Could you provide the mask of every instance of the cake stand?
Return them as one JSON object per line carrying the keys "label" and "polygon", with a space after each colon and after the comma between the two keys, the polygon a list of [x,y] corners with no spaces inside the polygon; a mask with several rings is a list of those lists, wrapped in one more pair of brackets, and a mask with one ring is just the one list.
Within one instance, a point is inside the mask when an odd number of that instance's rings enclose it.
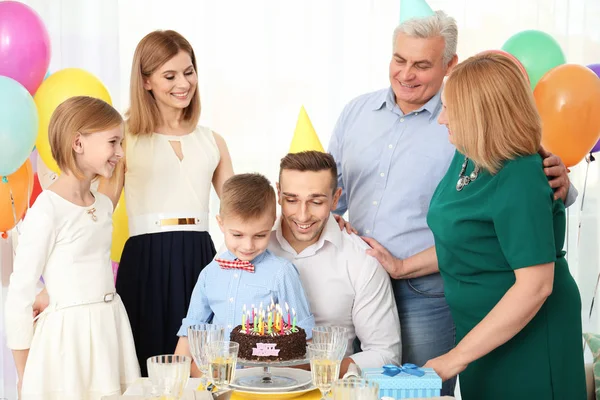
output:
{"label": "cake stand", "polygon": [[262,374],[237,378],[231,386],[236,387],[250,388],[267,391],[269,390],[292,389],[305,386],[308,382],[299,382],[298,379],[288,376],[282,376],[282,374],[273,373],[271,368],[280,367],[291,367],[305,364],[309,364],[309,360],[305,358],[283,361],[263,361],[247,360],[238,358],[237,364],[247,367],[262,367]]}

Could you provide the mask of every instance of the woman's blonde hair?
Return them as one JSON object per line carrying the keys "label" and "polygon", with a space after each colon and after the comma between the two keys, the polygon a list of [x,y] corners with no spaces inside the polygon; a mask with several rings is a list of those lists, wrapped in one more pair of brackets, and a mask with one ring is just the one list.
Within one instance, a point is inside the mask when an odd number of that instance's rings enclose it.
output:
{"label": "woman's blonde hair", "polygon": [[85,136],[95,133],[112,129],[122,124],[123,120],[120,114],[110,105],[102,100],[86,96],[76,96],[68,99],[59,105],[52,114],[48,130],[49,141],[52,155],[61,171],[68,171],[80,179],[84,178],[83,173],[76,163],[73,143],[78,133]]}
{"label": "woman's blonde hair", "polygon": [[523,74],[515,63],[504,55],[492,53],[472,57],[457,65],[452,72],[445,85],[444,96],[448,109],[451,130],[457,149],[471,159],[478,165],[493,174],[499,170],[505,161],[521,156],[534,154],[539,150],[541,142],[541,123],[531,90]]}
{"label": "woman's blonde hair", "polygon": [[[196,59],[192,46],[181,34],[171,30],[157,30],[146,35],[139,43],[135,51],[132,66],[130,84],[130,108],[127,112],[127,128],[128,132],[135,135],[140,134],[149,134],[155,131],[162,121],[158,107],[152,93],[144,88],[144,82],[157,70],[181,51],[188,53],[190,57],[195,71],[197,71]],[[197,125],[200,115],[200,101],[199,92],[197,88],[190,103],[183,111],[183,120],[188,122],[193,126]]]}

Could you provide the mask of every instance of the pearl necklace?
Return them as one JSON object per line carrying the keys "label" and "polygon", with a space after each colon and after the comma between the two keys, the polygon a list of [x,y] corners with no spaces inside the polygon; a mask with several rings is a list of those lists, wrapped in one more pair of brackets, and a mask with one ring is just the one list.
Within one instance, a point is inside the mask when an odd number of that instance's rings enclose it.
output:
{"label": "pearl necklace", "polygon": [[456,185],[456,191],[460,191],[466,186],[473,181],[476,180],[480,171],[480,167],[476,164],[474,169],[469,176],[465,176],[464,174],[466,170],[469,160],[466,156],[462,165],[461,170],[459,174],[459,178]]}

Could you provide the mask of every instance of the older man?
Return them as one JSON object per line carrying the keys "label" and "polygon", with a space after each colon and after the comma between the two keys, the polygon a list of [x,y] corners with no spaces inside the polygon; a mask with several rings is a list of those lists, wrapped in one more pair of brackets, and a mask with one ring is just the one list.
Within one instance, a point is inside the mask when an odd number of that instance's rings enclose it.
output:
{"label": "older man", "polygon": [[[431,359],[449,351],[455,344],[455,329],[444,295],[443,284],[433,257],[429,257],[435,250],[433,236],[427,225],[426,216],[433,192],[447,170],[455,150],[449,142],[447,128],[436,121],[442,107],[440,96],[444,79],[459,61],[456,54],[458,30],[454,19],[439,11],[430,16],[407,20],[397,27],[393,37],[393,53],[389,68],[390,88],[359,96],[347,105],[338,120],[329,145],[329,151],[336,160],[338,171],[338,184],[343,190],[335,213],[342,214],[348,210],[350,222],[373,248],[369,253],[377,258],[391,276],[402,329],[402,361],[422,365]],[[542,151],[546,173],[551,178],[550,185],[556,189],[555,194],[570,204],[577,195],[575,188],[570,189],[566,169],[558,157]],[[455,380],[444,382],[443,394],[453,394]]]}

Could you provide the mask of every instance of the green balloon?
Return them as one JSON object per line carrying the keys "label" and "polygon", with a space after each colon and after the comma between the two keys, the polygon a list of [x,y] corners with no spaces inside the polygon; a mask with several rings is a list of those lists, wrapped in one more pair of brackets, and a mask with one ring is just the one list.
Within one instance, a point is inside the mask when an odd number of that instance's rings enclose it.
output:
{"label": "green balloon", "polygon": [[550,35],[544,32],[536,30],[527,30],[515,34],[504,43],[502,50],[512,54],[522,63],[528,74],[532,90],[533,90],[538,82],[547,72],[555,67],[566,63],[565,55],[557,41]]}

